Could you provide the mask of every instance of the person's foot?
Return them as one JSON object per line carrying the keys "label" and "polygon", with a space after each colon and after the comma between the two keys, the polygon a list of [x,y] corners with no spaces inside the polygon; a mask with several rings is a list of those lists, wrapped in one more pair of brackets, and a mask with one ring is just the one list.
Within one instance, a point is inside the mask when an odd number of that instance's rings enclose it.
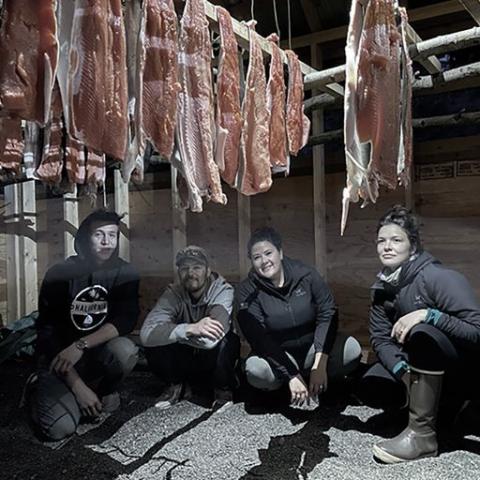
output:
{"label": "person's foot", "polygon": [[160,396],[157,400],[155,407],[161,409],[165,409],[179,402],[182,398],[183,384],[171,384],[166,387]]}
{"label": "person's foot", "polygon": [[228,404],[233,402],[233,394],[230,389],[218,388],[214,388],[214,401],[212,405],[212,410],[217,410]]}
{"label": "person's foot", "polygon": [[102,397],[102,412],[107,413],[111,413],[117,410],[120,406],[120,396],[118,392],[113,392],[109,394]]}

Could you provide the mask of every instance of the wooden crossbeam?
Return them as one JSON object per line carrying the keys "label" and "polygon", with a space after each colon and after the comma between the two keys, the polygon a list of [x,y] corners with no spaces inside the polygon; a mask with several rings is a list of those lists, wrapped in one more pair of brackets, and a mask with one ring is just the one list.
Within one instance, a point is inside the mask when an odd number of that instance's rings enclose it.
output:
{"label": "wooden crossbeam", "polygon": [[[439,73],[442,69],[441,64],[437,57],[433,56],[418,59],[418,62],[431,74]],[[406,32],[407,42],[410,44],[416,44],[422,41],[421,37],[420,37],[410,24],[406,24]]]}
{"label": "wooden crossbeam", "polygon": [[[423,91],[434,90],[438,88],[444,88],[453,83],[474,78],[480,78],[480,62],[470,64],[445,71],[439,74],[423,76],[414,80],[413,85],[413,91]],[[338,99],[328,94],[323,94],[310,98],[304,102],[305,111],[309,111],[320,108],[336,103]]]}
{"label": "wooden crossbeam", "polygon": [[[249,28],[244,24],[233,18],[232,18],[234,34],[240,47],[245,49],[249,49]],[[209,20],[211,28],[218,33],[219,29],[216,6],[208,1],[204,1],[206,15]],[[272,49],[271,42],[265,38],[258,34],[257,34],[262,52],[267,55],[271,55]],[[317,71],[305,63],[301,62],[302,73],[305,75]],[[282,61],[286,64],[288,64],[287,58],[284,52],[281,50]]]}
{"label": "wooden crossbeam", "polygon": [[[472,125],[480,123],[480,112],[460,112],[454,114],[414,119],[412,121],[413,128],[418,129],[443,126]],[[309,138],[309,145],[320,145],[336,141],[343,139],[344,132],[342,128],[337,130],[332,130],[314,135]]]}
{"label": "wooden crossbeam", "polygon": [[[427,58],[433,54],[443,53],[473,46],[480,44],[480,27],[474,27],[474,28],[441,36],[414,44],[409,45],[409,52],[412,59],[418,61]],[[333,82],[342,82],[345,78],[345,65],[341,65],[336,67],[330,68],[307,75],[304,80],[304,86],[305,90],[310,90],[314,88],[319,88],[319,86]]]}
{"label": "wooden crossbeam", "polygon": [[[460,12],[465,9],[459,2],[459,0],[450,0],[444,2],[429,6],[413,9],[408,11],[409,23],[429,19]],[[346,38],[348,27],[347,25],[331,29],[318,31],[314,33],[292,38],[291,43],[293,49],[309,46],[314,43],[320,44],[340,40]],[[285,47],[286,43],[284,40],[280,46]]]}
{"label": "wooden crossbeam", "polygon": [[480,25],[480,0],[458,0],[469,13],[474,18],[478,25]]}

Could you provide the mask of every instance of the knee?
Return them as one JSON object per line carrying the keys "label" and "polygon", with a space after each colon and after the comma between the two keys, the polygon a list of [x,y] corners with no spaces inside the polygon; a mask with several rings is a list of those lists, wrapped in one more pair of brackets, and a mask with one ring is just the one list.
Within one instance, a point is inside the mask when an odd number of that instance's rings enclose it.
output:
{"label": "knee", "polygon": [[39,427],[44,437],[52,441],[58,441],[68,437],[74,434],[77,428],[77,424],[71,415],[66,413],[62,417],[55,420],[53,424],[46,424],[42,422],[40,423]]}
{"label": "knee", "polygon": [[345,366],[351,371],[357,368],[360,362],[361,358],[362,351],[361,346],[357,339],[350,335],[346,340],[344,346],[344,354],[343,361]]}
{"label": "knee", "polygon": [[107,342],[106,349],[112,360],[112,364],[119,368],[122,372],[126,374],[133,370],[138,360],[138,347],[129,339],[125,337],[118,337]]}
{"label": "knee", "polygon": [[342,333],[339,333],[331,350],[328,365],[328,375],[333,379],[341,379],[355,371],[359,366],[362,352],[360,343],[352,336],[348,336]]}
{"label": "knee", "polygon": [[276,378],[268,362],[263,358],[252,356],[247,359],[245,365],[245,373],[248,383],[254,387],[263,390],[275,390],[280,388],[282,382]]}

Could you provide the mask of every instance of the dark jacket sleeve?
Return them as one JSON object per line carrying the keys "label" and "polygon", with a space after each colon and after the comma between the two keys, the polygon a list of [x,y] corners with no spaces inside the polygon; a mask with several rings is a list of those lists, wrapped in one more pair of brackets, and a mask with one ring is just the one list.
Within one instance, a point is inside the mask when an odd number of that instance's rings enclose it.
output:
{"label": "dark jacket sleeve", "polygon": [[370,311],[369,331],[371,344],[378,358],[384,367],[397,377],[401,377],[403,371],[398,367],[406,363],[408,357],[403,351],[397,341],[391,337],[391,333],[393,325],[385,310],[383,296],[381,292],[374,290],[373,295],[373,299]]}
{"label": "dark jacket sleeve", "polygon": [[237,290],[236,299],[236,307],[238,324],[242,332],[255,354],[267,360],[275,373],[281,379],[288,380],[296,376],[299,372],[298,368],[289,358],[286,353],[272,337],[268,331],[265,325],[261,308],[257,299],[256,291],[249,284],[241,284]]}
{"label": "dark jacket sleeve", "polygon": [[58,326],[58,322],[65,316],[65,310],[66,306],[61,302],[67,302],[69,297],[68,290],[68,283],[62,275],[62,270],[59,266],[54,266],[47,271],[40,289],[38,304],[39,315],[36,321],[37,338],[36,343],[36,355],[38,360],[41,364],[51,359],[60,351],[63,346]]}
{"label": "dark jacket sleeve", "polygon": [[335,303],[333,296],[327,284],[316,270],[312,268],[311,279],[311,288],[316,310],[316,327],[314,337],[314,342],[315,352],[320,352],[329,353],[333,345],[338,326]]}
{"label": "dark jacket sleeve", "polygon": [[126,264],[121,267],[121,271],[117,281],[110,291],[109,300],[109,313],[106,321],[114,325],[117,329],[121,337],[129,333],[135,328],[139,313],[139,275],[131,264]]}
{"label": "dark jacket sleeve", "polygon": [[480,307],[473,290],[466,278],[461,274],[452,270],[435,267],[425,277],[427,291],[432,302],[433,308],[437,310],[437,315],[430,315],[431,323],[444,332],[458,343],[468,349],[477,349],[480,344]]}

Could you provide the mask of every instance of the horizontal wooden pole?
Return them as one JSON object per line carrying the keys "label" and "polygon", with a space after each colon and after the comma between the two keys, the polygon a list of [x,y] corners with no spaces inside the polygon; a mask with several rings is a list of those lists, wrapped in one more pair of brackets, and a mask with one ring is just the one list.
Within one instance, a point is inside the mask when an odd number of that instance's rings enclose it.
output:
{"label": "horizontal wooden pole", "polygon": [[[413,128],[418,129],[443,126],[470,125],[480,123],[480,112],[460,112],[454,114],[437,116],[417,119],[412,119],[412,124]],[[308,143],[310,145],[320,145],[344,139],[343,138],[343,129],[338,129],[325,132],[315,136],[310,137]]]}
{"label": "horizontal wooden pole", "polygon": [[[480,27],[472,27],[474,28],[440,36],[413,44],[409,45],[409,52],[412,59],[414,60],[427,58],[433,55],[439,54],[479,45],[480,43]],[[304,81],[304,86],[305,90],[313,89],[325,84],[335,82],[341,82],[345,80],[345,65],[338,66],[319,71],[306,75]]]}
{"label": "horizontal wooden pole", "polygon": [[[234,18],[232,18],[234,34],[240,47],[245,49],[249,49],[249,29],[245,24],[240,22]],[[219,29],[216,6],[208,1],[205,1],[205,12],[210,24],[211,28],[218,33]],[[272,43],[265,38],[257,34],[261,48],[264,54],[271,55],[272,49]],[[301,68],[304,75],[315,72],[316,70],[305,63],[301,62]],[[288,64],[286,56],[283,50],[281,50],[282,61],[286,64]]]}

